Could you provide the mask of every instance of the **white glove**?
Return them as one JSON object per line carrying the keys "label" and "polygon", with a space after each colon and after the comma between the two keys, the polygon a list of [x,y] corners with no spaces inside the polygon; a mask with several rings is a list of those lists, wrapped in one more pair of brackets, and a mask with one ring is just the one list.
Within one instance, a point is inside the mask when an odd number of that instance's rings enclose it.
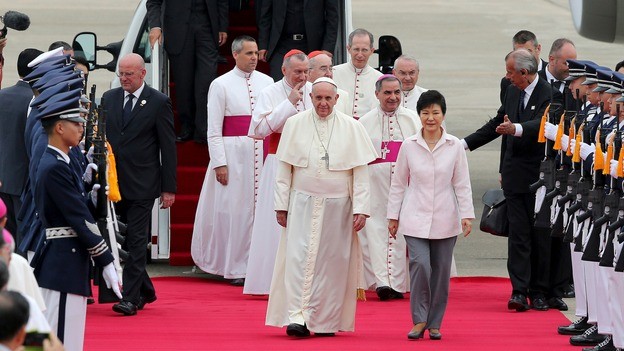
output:
{"label": "white glove", "polygon": [[572,152],[574,152],[576,143],[576,139],[574,137],[570,142],[570,147]]}
{"label": "white glove", "polygon": [[534,209],[534,213],[537,214],[540,210],[543,204],[545,198],[546,192],[546,187],[543,185],[536,191]]}
{"label": "white glove", "polygon": [[617,172],[618,160],[616,160],[612,159],[611,161],[610,159],[610,174],[613,178],[617,178]]}
{"label": "white glove", "polygon": [[583,160],[587,160],[585,159],[591,154],[595,152],[595,145],[593,144],[590,145],[586,143],[581,143],[580,151],[580,155]]}
{"label": "white glove", "polygon": [[559,128],[555,125],[549,122],[546,122],[545,126],[544,137],[552,141],[554,141],[555,140],[558,129]]}
{"label": "white glove", "polygon": [[568,149],[569,137],[567,135],[563,134],[561,138],[562,148],[562,149],[565,153]]}
{"label": "white glove", "polygon": [[91,146],[88,151],[86,155],[86,157],[89,163],[93,163],[94,148],[95,147]]}
{"label": "white glove", "polygon": [[94,170],[96,173],[98,170],[98,166],[94,163],[89,163],[87,166],[82,178],[85,183],[91,184],[93,178],[93,174]]}
{"label": "white glove", "polygon": [[98,191],[101,187],[101,185],[99,184],[94,184],[91,191],[90,192],[90,197],[93,204],[93,205],[97,207],[97,203]]}
{"label": "white glove", "polygon": [[122,296],[120,286],[119,278],[116,271],[113,263],[110,263],[104,267],[103,272],[103,277],[105,281],[107,288],[112,289],[115,294],[122,300]]}

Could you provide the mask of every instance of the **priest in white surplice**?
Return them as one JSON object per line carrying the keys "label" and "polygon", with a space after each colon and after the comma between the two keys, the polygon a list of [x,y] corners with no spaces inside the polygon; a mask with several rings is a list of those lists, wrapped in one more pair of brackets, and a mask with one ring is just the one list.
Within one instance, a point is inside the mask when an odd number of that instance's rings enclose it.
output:
{"label": "priest in white surplice", "polygon": [[[333,69],[332,58],[322,51],[314,51],[308,54],[309,64],[309,72],[308,81],[312,83],[321,77],[325,77],[333,79]],[[348,115],[351,114],[351,102],[348,93],[338,87],[337,90],[339,97],[335,107],[339,111]]]}
{"label": "priest in white surplice", "polygon": [[210,158],[196,213],[192,239],[191,254],[196,265],[204,271],[231,279],[233,285],[242,285],[246,273],[255,205],[256,195],[263,158],[261,141],[256,141],[247,137],[252,112],[256,104],[256,98],[262,89],[273,83],[272,78],[255,70],[258,60],[258,49],[255,40],[248,36],[242,36],[235,39],[232,44],[232,52],[237,65],[232,70],[214,80],[209,88],[207,109],[208,117],[208,143]]}
{"label": "priest in white surplice", "polygon": [[403,94],[402,106],[416,112],[416,105],[421,94],[428,90],[417,85],[419,74],[419,62],[414,58],[407,55],[401,55],[394,61],[393,74],[401,81]]}
{"label": "priest in white surplice", "polygon": [[368,166],[371,180],[371,215],[366,226],[359,234],[367,243],[363,256],[364,264],[370,266],[365,272],[373,272],[372,276],[365,276],[367,286],[376,288],[376,292],[380,300],[400,299],[408,289],[407,252],[405,239],[401,236],[394,238],[390,236],[387,228],[388,222],[386,216],[389,190],[399,149],[403,141],[421,129],[422,125],[418,116],[415,112],[401,106],[401,84],[398,78],[392,75],[384,75],[376,81],[375,91],[380,105],[359,119],[365,128],[380,156]]}
{"label": "priest in white surplice", "polygon": [[369,66],[368,61],[374,50],[373,44],[374,40],[373,35],[365,29],[356,29],[349,35],[347,49],[351,58],[350,62],[338,65],[334,67],[333,79],[339,87],[347,91],[351,99],[349,106],[351,110],[350,113],[356,120],[377,106],[377,100],[375,96],[375,82],[383,74]]}
{"label": "priest in white surplice", "polygon": [[282,231],[271,287],[267,312],[266,324],[279,327],[287,326],[287,335],[300,337],[309,336],[311,331],[318,335],[332,335],[339,331],[354,331],[354,325],[358,280],[361,273],[359,258],[359,247],[356,232],[364,227],[369,211],[370,184],[367,164],[378,157],[362,125],[352,118],[333,109],[337,99],[336,86],[331,79],[323,77],[314,82],[312,93],[313,109],[296,115],[286,122],[277,153],[279,163],[275,189],[275,208],[278,223],[286,228]]}
{"label": "priest in white surplice", "polygon": [[309,63],[306,55],[299,50],[291,50],[284,57],[282,69],[284,78],[262,90],[252,116],[252,120],[248,132],[248,136],[257,139],[265,139],[265,143],[267,156],[260,177],[254,223],[252,233],[247,272],[243,293],[248,294],[268,294],[270,286],[281,229],[274,219],[273,207],[275,176],[277,168],[277,162],[275,155],[284,124],[288,118],[313,107],[310,99],[311,85],[307,80],[309,69]]}

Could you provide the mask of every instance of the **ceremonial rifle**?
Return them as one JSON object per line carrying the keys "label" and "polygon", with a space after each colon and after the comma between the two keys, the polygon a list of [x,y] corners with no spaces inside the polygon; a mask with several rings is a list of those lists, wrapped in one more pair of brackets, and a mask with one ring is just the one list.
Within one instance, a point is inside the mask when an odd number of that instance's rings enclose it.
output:
{"label": "ceremonial rifle", "polygon": [[[601,241],[600,261],[599,266],[613,267],[614,253],[614,249],[613,240],[616,232],[622,225],[617,225],[624,213],[624,207],[619,207],[624,201],[621,195],[621,191],[620,186],[618,186],[620,174],[616,174],[616,178],[610,175],[610,192],[606,195],[605,202],[605,215],[610,212],[610,224],[606,230],[602,232],[600,237]],[[620,106],[616,105],[616,131],[613,142],[614,154],[614,159],[619,161],[622,144],[622,132],[619,119],[620,111]],[[618,161],[618,172],[622,164]],[[615,225],[613,229],[611,227]]]}
{"label": "ceremonial rifle", "polygon": [[96,85],[92,85],[89,96],[90,103],[89,104],[89,111],[86,124],[85,131],[85,140],[84,151],[86,154],[92,145],[92,141],[94,132],[95,116],[95,99]]}

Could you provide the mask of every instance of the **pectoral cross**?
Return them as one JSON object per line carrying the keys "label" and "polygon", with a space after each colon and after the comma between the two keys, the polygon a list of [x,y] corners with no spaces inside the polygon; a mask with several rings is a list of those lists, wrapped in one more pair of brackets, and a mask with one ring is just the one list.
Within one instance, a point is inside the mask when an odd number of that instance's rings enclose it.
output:
{"label": "pectoral cross", "polygon": [[386,159],[386,155],[391,151],[386,147],[388,146],[384,146],[381,150],[381,157],[382,159]]}
{"label": "pectoral cross", "polygon": [[326,164],[326,167],[328,170],[329,166],[329,159],[328,152],[325,152],[324,158],[323,156],[321,159],[322,160],[324,160]]}

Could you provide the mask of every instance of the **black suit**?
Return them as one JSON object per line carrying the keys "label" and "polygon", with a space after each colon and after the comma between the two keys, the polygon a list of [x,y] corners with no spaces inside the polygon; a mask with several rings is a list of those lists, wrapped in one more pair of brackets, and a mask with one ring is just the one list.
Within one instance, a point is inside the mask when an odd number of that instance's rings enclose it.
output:
{"label": "black suit", "polygon": [[[298,49],[307,54],[316,50],[323,50],[333,53],[335,49],[337,39],[339,18],[339,6],[337,0],[324,0],[320,1],[310,0],[262,0],[258,25],[259,34],[258,44],[259,50],[267,50],[267,59],[270,64],[272,77],[276,81],[282,78],[281,67],[285,53],[292,49]],[[297,15],[289,15],[289,6],[298,1],[301,7],[297,7]],[[303,34],[302,40],[293,40],[293,34]],[[302,28],[295,33],[290,32],[292,28]]]}
{"label": "black suit", "polygon": [[140,296],[150,297],[155,294],[153,286],[145,269],[147,241],[150,232],[151,212],[155,200],[163,192],[176,193],[176,152],[171,101],[167,96],[145,85],[143,91],[137,99],[129,117],[125,117],[125,123],[121,123],[124,100],[124,92],[121,87],[107,91],[102,98],[102,102],[107,112],[107,137],[115,155],[119,185],[122,199],[116,206],[123,222],[127,223],[127,235],[125,243],[130,255],[124,266],[123,275],[123,299],[138,305]]}
{"label": "black suit", "polygon": [[33,92],[28,83],[20,80],[13,86],[0,90],[0,105],[3,109],[0,113],[0,150],[4,150],[0,154],[0,180],[3,184],[0,188],[0,196],[7,207],[7,221],[6,228],[18,239],[16,215],[20,212],[21,205],[20,196],[24,189],[28,176],[28,158],[26,151],[24,138],[28,106],[33,96]]}
{"label": "black suit", "polygon": [[553,94],[555,101],[561,101],[561,94],[552,90],[546,81],[539,79],[531,95],[524,111],[520,114],[520,89],[512,85],[507,88],[503,105],[499,109],[496,116],[474,133],[464,138],[471,151],[497,138],[496,127],[502,123],[506,114],[513,123],[520,123],[523,129],[522,137],[507,135],[502,150],[503,155],[500,168],[504,193],[507,200],[510,229],[508,243],[508,269],[514,293],[538,295],[549,293],[549,269],[550,247],[549,240],[550,236],[533,227],[535,195],[529,191],[529,185],[538,180],[540,163],[544,156],[544,144],[537,142],[539,127],[542,116]]}
{"label": "black suit", "polygon": [[[219,32],[227,32],[228,24],[228,0],[177,0],[173,1],[157,0],[148,0],[146,4],[149,28],[161,27],[164,39],[164,47],[169,57],[172,74],[172,79],[175,83],[176,101],[176,108],[184,131],[191,131],[195,129],[195,139],[206,141],[207,129],[207,95],[210,84],[217,74]],[[161,23],[161,14],[163,19]]]}

